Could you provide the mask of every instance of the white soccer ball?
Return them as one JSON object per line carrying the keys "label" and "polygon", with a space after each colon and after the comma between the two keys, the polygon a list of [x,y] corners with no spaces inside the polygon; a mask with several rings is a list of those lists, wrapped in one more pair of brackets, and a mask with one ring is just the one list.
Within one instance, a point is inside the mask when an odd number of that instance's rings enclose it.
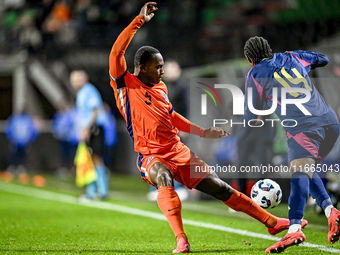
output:
{"label": "white soccer ball", "polygon": [[264,179],[256,182],[253,186],[251,190],[251,199],[257,204],[263,208],[268,209],[273,208],[278,205],[279,205],[282,199],[282,191],[278,183],[270,179]]}

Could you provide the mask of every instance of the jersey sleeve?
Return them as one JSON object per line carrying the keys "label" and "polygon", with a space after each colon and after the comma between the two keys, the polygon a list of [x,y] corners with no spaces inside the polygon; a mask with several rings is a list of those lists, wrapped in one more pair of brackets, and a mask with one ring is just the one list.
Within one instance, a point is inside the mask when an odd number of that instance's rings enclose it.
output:
{"label": "jersey sleeve", "polygon": [[[255,109],[260,110],[262,109],[263,105],[263,97],[264,91],[263,93],[263,88],[258,81],[254,78],[253,74],[250,72],[247,77],[246,81],[245,92],[245,99],[244,114],[244,118],[246,122],[247,122],[252,119],[256,119],[257,117],[255,114],[251,112],[249,108],[249,104],[252,104]],[[253,93],[249,94],[249,88],[251,88],[252,92]],[[252,102],[247,103],[249,102],[248,101],[251,96]]]}
{"label": "jersey sleeve", "polygon": [[327,56],[317,52],[307,51],[298,50],[290,53],[305,67],[308,72],[312,69],[319,67],[322,67],[328,64],[329,60],[328,60]]}
{"label": "jersey sleeve", "polygon": [[116,80],[126,73],[127,68],[126,61],[124,55],[126,50],[132,39],[134,35],[137,31],[145,22],[142,16],[138,15],[121,33],[118,37],[113,46],[110,53],[109,62],[109,69],[111,81],[110,83],[113,88],[117,88]]}

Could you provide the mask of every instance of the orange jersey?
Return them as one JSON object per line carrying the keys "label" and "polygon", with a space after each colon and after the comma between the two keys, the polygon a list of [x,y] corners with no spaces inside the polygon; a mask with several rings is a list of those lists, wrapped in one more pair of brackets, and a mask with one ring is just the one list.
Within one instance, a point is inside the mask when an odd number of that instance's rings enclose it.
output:
{"label": "orange jersey", "polygon": [[149,154],[158,153],[170,147],[179,140],[177,135],[178,131],[177,128],[174,128],[171,121],[171,114],[173,110],[172,106],[167,97],[167,89],[163,81],[151,87],[149,87],[141,82],[137,77],[128,72],[116,81],[125,85],[125,87],[115,89],[114,92],[117,106],[127,123],[127,127],[130,135],[134,141],[134,150],[145,155]]}
{"label": "orange jersey", "polygon": [[168,93],[166,85],[162,82],[152,85],[147,85],[142,82],[134,75],[128,72],[124,55],[125,51],[137,30],[143,25],[144,20],[141,16],[137,16],[123,32],[118,37],[112,48],[110,55],[110,71],[111,85],[114,90],[114,94],[116,99],[116,104],[119,110],[126,122],[128,131],[134,142],[134,150],[144,155],[155,154],[162,152],[172,147],[180,139],[177,135],[179,129],[189,133],[192,128],[199,136],[204,136],[204,129],[201,128],[191,123],[173,110],[172,104],[168,101]]}

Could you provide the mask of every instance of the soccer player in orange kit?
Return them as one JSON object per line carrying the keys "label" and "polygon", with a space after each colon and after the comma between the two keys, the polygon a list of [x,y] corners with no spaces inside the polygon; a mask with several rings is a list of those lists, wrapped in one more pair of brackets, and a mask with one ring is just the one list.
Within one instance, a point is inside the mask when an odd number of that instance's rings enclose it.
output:
{"label": "soccer player in orange kit", "polygon": [[[177,247],[172,253],[185,253],[190,251],[190,246],[186,234],[184,233],[181,215],[181,202],[173,186],[174,179],[181,183],[190,189],[194,188],[218,199],[234,210],[244,212],[265,225],[268,229],[269,233],[274,235],[281,232],[289,227],[289,220],[275,217],[254,203],[249,197],[235,190],[221,179],[213,172],[194,173],[196,166],[208,168],[205,162],[199,158],[186,146],[182,143],[177,135],[179,130],[209,139],[225,138],[229,135],[222,129],[214,127],[207,129],[201,127],[191,122],[176,112],[168,99],[167,87],[161,80],[164,73],[163,68],[164,63],[163,58],[158,50],[149,46],[144,46],[137,50],[134,61],[134,74],[128,73],[124,54],[135,33],[146,22],[150,21],[154,15],[154,11],[158,9],[155,2],[148,2],[142,8],[139,15],[128,25],[118,37],[113,46],[110,55],[110,73],[111,83],[116,100],[116,104],[126,123],[128,131],[133,140],[135,151],[139,153],[137,160],[137,165],[141,173],[142,179],[158,188],[157,202],[160,209],[166,217],[177,240]],[[303,226],[308,223],[304,219]]]}

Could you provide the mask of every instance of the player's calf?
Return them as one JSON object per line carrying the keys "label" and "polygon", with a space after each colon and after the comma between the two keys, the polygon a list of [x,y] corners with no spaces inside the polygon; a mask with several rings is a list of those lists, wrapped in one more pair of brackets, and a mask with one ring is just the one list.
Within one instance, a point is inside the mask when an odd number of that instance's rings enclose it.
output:
{"label": "player's calf", "polygon": [[219,200],[224,201],[226,201],[232,196],[233,192],[233,188],[225,182],[219,178],[215,172],[212,172],[203,180],[196,186],[196,189]]}

